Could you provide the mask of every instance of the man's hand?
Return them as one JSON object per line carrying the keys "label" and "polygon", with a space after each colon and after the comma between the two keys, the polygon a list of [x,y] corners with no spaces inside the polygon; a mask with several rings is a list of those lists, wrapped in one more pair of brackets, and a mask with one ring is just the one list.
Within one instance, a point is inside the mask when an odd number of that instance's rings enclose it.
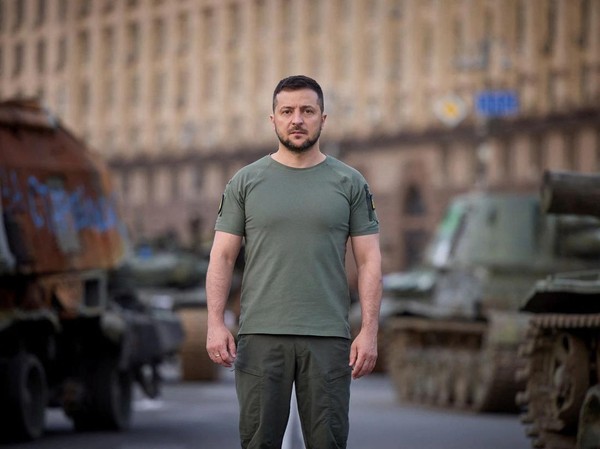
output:
{"label": "man's hand", "polygon": [[210,358],[214,362],[225,367],[231,367],[235,361],[236,355],[236,346],[234,337],[227,327],[224,325],[209,325],[207,335],[207,341],[206,348]]}
{"label": "man's hand", "polygon": [[377,333],[368,333],[361,331],[354,340],[351,345],[349,365],[352,367],[352,378],[357,379],[372,372],[375,366],[377,359]]}

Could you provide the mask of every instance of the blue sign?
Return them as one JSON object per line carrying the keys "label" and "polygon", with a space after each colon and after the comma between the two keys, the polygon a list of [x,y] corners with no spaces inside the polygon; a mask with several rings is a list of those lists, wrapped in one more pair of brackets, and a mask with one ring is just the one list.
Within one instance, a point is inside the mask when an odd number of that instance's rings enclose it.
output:
{"label": "blue sign", "polygon": [[516,91],[506,90],[492,90],[488,91],[483,91],[477,94],[475,100],[476,110],[479,115],[486,117],[502,117],[514,115],[518,113],[519,109],[518,95]]}

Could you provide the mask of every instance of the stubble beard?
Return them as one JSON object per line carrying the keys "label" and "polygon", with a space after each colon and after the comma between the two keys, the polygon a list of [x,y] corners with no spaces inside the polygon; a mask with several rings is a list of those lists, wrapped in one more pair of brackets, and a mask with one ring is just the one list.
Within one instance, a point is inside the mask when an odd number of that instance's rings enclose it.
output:
{"label": "stubble beard", "polygon": [[294,144],[290,139],[286,139],[281,135],[276,128],[276,134],[281,144],[289,150],[295,153],[302,153],[314,146],[319,139],[321,132],[322,128],[321,126],[313,137],[309,137],[302,143],[298,145]]}

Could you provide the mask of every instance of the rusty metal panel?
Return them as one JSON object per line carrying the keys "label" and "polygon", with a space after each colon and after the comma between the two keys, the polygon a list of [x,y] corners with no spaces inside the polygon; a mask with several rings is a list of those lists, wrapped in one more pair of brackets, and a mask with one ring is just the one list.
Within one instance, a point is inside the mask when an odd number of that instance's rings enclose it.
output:
{"label": "rusty metal panel", "polygon": [[12,101],[0,103],[0,194],[2,218],[0,222],[0,241],[8,242],[7,249],[0,245],[0,251],[11,251],[0,258],[0,275],[10,264],[1,264],[2,260],[14,262],[11,271],[24,274],[36,274],[113,267],[124,257],[126,246],[126,233],[115,192],[111,186],[109,170],[103,161],[34,101],[21,102]]}

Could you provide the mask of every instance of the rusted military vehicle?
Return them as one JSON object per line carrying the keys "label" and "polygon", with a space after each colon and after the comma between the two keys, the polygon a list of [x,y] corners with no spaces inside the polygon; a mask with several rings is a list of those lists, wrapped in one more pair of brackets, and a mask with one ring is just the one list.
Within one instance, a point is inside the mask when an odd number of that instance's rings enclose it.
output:
{"label": "rusted military vehicle", "polygon": [[532,314],[529,330],[520,350],[524,365],[517,375],[525,382],[525,388],[517,395],[517,401],[525,409],[521,419],[527,426],[527,433],[532,439],[532,447],[547,449],[590,449],[600,447],[600,175],[568,172],[546,172],[542,181],[541,199],[544,210],[549,214],[556,214],[559,226],[568,230],[569,237],[557,243],[564,251],[576,251],[578,255],[589,258],[595,269],[555,274],[539,281],[524,303],[523,310]]}
{"label": "rusted military vehicle", "polygon": [[590,267],[589,259],[574,251],[568,251],[568,243],[562,243],[568,236],[568,230],[558,225],[557,218],[546,216],[541,212],[538,194],[476,192],[456,197],[451,203],[424,255],[422,266],[412,271],[384,276],[384,298],[382,306],[382,325],[387,369],[396,387],[398,398],[404,402],[461,408],[477,411],[517,411],[515,397],[522,384],[513,376],[519,365],[517,350],[526,329],[527,317],[518,311],[522,300],[540,277],[560,271]]}
{"label": "rusted military vehicle", "polygon": [[0,102],[0,439],[14,441],[38,438],[44,433],[46,407],[61,407],[77,429],[125,429],[129,425],[132,411],[132,385],[136,380],[149,397],[158,394],[160,379],[158,368],[164,359],[177,351],[183,338],[182,324],[172,312],[142,304],[131,286],[127,268],[128,240],[108,171],[101,160],[36,102],[16,101]]}

